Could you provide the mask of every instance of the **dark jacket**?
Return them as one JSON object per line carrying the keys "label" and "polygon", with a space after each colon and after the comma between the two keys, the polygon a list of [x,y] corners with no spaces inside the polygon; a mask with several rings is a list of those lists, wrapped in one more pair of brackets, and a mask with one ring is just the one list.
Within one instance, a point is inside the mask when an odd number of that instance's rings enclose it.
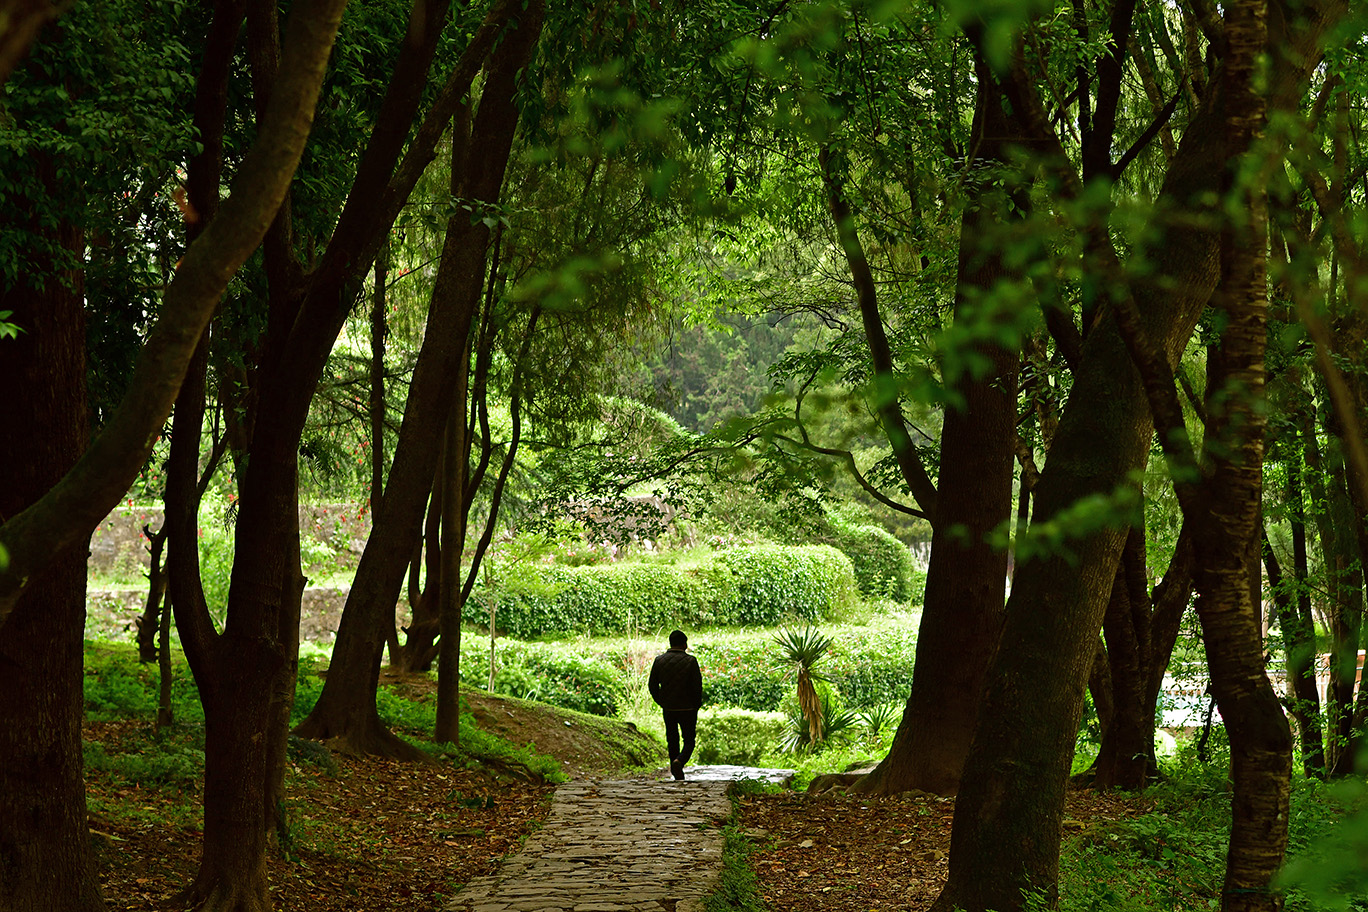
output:
{"label": "dark jacket", "polygon": [[697,660],[683,649],[670,648],[655,659],[649,676],[648,689],[655,702],[665,710],[698,710],[702,704],[702,688],[701,673]]}

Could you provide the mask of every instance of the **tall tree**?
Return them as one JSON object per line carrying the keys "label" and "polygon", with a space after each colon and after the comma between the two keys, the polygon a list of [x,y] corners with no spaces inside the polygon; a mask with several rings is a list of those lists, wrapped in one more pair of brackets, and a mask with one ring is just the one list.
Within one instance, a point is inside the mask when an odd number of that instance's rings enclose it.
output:
{"label": "tall tree", "polygon": [[328,679],[313,712],[296,728],[301,737],[340,738],[359,751],[411,755],[411,751],[382,724],[374,704],[388,617],[398,597],[431,490],[460,361],[483,286],[490,228],[484,214],[498,203],[519,114],[516,99],[521,73],[532,58],[541,30],[543,7],[534,2],[517,18],[489,61],[470,140],[472,154],[461,183],[461,198],[470,201],[471,211],[457,207],[449,220],[428,317],[427,333],[410,389],[390,477],[340,623]]}
{"label": "tall tree", "polygon": [[[1081,711],[1083,691],[1125,536],[1123,529],[1105,526],[1084,536],[1068,552],[1032,559],[1018,567],[1002,638],[1013,647],[998,651],[956,806],[949,879],[934,909],[1020,909],[1027,891],[1055,895],[1064,788]],[[1151,225],[1155,243],[1145,251],[1147,281],[1127,282],[1101,220],[1083,227],[1087,266],[1105,281],[1097,313],[1083,344],[1071,394],[1038,486],[1033,526],[1064,521],[1069,508],[1087,496],[1113,498],[1126,491],[1148,452],[1152,426],[1146,394],[1123,341],[1116,302],[1132,296],[1137,325],[1165,363],[1175,365],[1201,310],[1221,281],[1223,218],[1208,205],[1225,190],[1231,122],[1247,115],[1228,112],[1229,99],[1249,96],[1251,72],[1225,63],[1224,39],[1215,42],[1222,62],[1211,76],[1204,104],[1190,122],[1167,173]],[[1268,43],[1283,51],[1273,108],[1294,106],[1317,59],[1320,37],[1343,8],[1330,3],[1321,7],[1281,8]],[[1013,58],[1003,86],[1024,132],[1048,151],[1040,159],[1069,199],[1082,199],[1082,184],[1056,140],[1020,55]],[[1113,20],[1112,36],[1118,49],[1129,30],[1129,15]],[[1109,179],[1111,169],[1103,169],[1094,180]]]}
{"label": "tall tree", "polygon": [[[7,683],[6,692],[17,694],[42,679],[45,694],[8,701],[4,741],[0,741],[0,763],[6,778],[0,832],[20,837],[5,850],[6,907],[96,909],[100,901],[89,861],[80,778],[81,642],[84,624],[84,540],[124,492],[146,459],[176,395],[187,364],[223,288],[261,238],[286,189],[301,154],[341,8],[340,2],[305,2],[295,11],[299,26],[290,43],[278,92],[215,224],[187,252],[163,297],[160,319],[147,338],[126,395],[93,444],[85,449],[81,305],[80,236],[67,217],[34,221],[30,238],[48,267],[35,273],[38,295],[6,278],[6,303],[17,294],[12,310],[27,320],[32,306],[40,307],[21,339],[4,343],[14,354],[3,359],[15,388],[52,391],[52,398],[33,397],[24,414],[14,414],[14,428],[33,425],[32,436],[8,437],[25,443],[22,453],[6,450],[7,476],[29,480],[12,488],[16,499],[4,505],[0,541],[0,643],[22,645],[23,661],[42,660],[46,673]],[[49,174],[49,192],[55,200],[69,192],[70,181],[57,183]],[[42,631],[34,627],[33,605],[44,602]],[[5,674],[20,673],[25,665],[4,659]],[[48,808],[35,817],[33,807]]]}
{"label": "tall tree", "polygon": [[949,394],[942,431],[939,485],[931,511],[932,543],[911,692],[889,754],[871,774],[855,786],[857,791],[890,793],[915,789],[954,795],[972,740],[988,664],[998,645],[1007,576],[1007,550],[991,538],[1011,513],[1016,414],[1017,350],[986,337],[1013,334],[1012,304],[999,304],[1004,287],[1021,280],[1003,262],[1002,222],[1015,204],[1019,213],[1027,202],[1021,190],[993,193],[992,184],[1000,176],[1012,139],[1000,90],[980,61],[974,121],[969,143],[974,157],[966,163],[965,192],[977,201],[965,207],[960,230],[955,301],[955,321],[976,326],[983,337],[964,361],[979,357],[987,368],[944,368]]}

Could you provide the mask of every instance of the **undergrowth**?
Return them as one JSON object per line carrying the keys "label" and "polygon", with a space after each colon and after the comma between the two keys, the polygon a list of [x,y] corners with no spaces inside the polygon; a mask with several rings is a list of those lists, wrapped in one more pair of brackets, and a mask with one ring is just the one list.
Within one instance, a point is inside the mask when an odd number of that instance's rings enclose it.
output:
{"label": "undergrowth", "polygon": [[722,867],[717,887],[704,901],[705,912],[768,912],[759,893],[758,879],[748,859],[754,848],[741,827],[737,801],[740,795],[769,790],[764,784],[751,780],[744,780],[733,784],[729,791],[733,805],[732,814],[722,828],[723,844]]}

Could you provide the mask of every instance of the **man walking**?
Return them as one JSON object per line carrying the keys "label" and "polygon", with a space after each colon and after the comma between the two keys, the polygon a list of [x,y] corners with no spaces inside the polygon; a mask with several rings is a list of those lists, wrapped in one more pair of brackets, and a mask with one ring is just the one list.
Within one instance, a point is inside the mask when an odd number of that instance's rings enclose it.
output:
{"label": "man walking", "polygon": [[663,710],[671,772],[675,780],[684,780],[683,768],[694,751],[698,711],[702,703],[702,689],[701,674],[697,660],[687,653],[687,637],[682,631],[676,630],[669,635],[670,648],[655,659],[648,679],[648,689],[653,699]]}

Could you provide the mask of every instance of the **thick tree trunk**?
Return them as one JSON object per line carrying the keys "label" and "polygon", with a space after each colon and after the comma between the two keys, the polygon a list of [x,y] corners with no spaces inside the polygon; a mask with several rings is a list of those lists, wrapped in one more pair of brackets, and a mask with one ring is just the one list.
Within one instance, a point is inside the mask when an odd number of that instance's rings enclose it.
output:
{"label": "thick tree trunk", "polygon": [[[1064,792],[1082,707],[1082,697],[1131,516],[1120,513],[1120,527],[1105,525],[1018,566],[1001,641],[1012,645],[995,656],[975,738],[956,803],[949,880],[933,909],[1008,912],[1021,908],[1025,890],[1055,896]],[[1050,522],[1084,497],[1125,497],[1148,454],[1153,428],[1147,398],[1111,311],[1105,311],[1084,342],[1072,390],[1035,492],[1034,525]],[[1155,225],[1164,241],[1150,262],[1166,264],[1166,294],[1147,285],[1141,313],[1149,335],[1174,363],[1217,281],[1217,236],[1194,218]],[[1182,208],[1194,206],[1223,162],[1219,127],[1201,116],[1190,128],[1162,195]]]}
{"label": "thick tree trunk", "polygon": [[[387,619],[396,604],[438,461],[442,434],[459,364],[482,289],[489,227],[463,213],[450,221],[432,299],[426,336],[415,370],[388,485],[341,620],[326,683],[314,710],[296,731],[304,737],[342,740],[348,747],[368,753],[401,754],[419,759],[408,745],[387,732],[375,711],[375,694]],[[544,8],[534,1],[492,56],[472,134],[472,155],[464,186],[464,197],[493,204],[499,197],[518,117],[514,98],[520,73],[530,60],[539,35]]]}
{"label": "thick tree trunk", "polygon": [[[974,733],[988,664],[995,652],[1002,623],[1008,562],[1006,549],[990,545],[989,535],[1011,517],[1018,351],[984,341],[975,345],[975,353],[992,366],[982,375],[961,371],[952,388],[964,401],[947,406],[942,435],[940,469],[933,519],[932,546],[910,696],[889,754],[869,776],[857,783],[856,791],[887,794],[916,788],[944,795],[955,794]],[[1008,210],[1006,197],[966,208],[961,224],[955,321],[987,327],[1004,322],[993,297],[999,283],[1012,281],[1001,259],[1003,225],[998,214]],[[1008,134],[1001,93],[991,79],[981,79],[973,134],[980,167],[999,165]]]}
{"label": "thick tree trunk", "polygon": [[[0,621],[0,780],[0,908],[17,912],[93,912],[104,908],[89,840],[82,761],[83,663],[87,543],[82,541],[63,547],[23,589],[9,617]],[[0,341],[0,388],[11,392],[0,400],[0,518],[13,516],[43,496],[74,463],[86,445],[85,341],[81,273],[75,269],[48,269],[38,289],[20,286],[0,289],[0,305],[24,331],[16,338]],[[33,232],[79,260],[84,240],[79,229],[69,224],[46,230],[33,225]],[[57,183],[51,166],[42,169],[54,191]]]}

